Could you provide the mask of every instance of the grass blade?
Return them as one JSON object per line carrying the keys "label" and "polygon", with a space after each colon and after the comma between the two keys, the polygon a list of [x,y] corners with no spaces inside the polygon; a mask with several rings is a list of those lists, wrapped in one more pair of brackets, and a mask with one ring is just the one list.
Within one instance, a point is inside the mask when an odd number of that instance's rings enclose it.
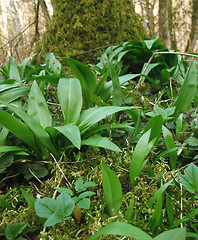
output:
{"label": "grass blade", "polygon": [[188,110],[190,106],[192,101],[194,98],[196,94],[197,88],[197,69],[194,60],[192,60],[191,64],[188,69],[184,82],[178,94],[178,96],[174,104],[176,107],[176,111],[175,109],[176,116],[180,113],[182,113]]}
{"label": "grass blade", "polygon": [[110,62],[108,62],[108,66],[110,70],[110,75],[112,80],[113,92],[113,105],[116,106],[121,106],[122,102],[122,93],[119,80],[118,75],[113,66]]}
{"label": "grass blade", "polygon": [[104,163],[106,162],[102,162],[101,166],[102,168],[103,190],[104,192],[104,197],[107,204],[108,209],[111,216],[115,215],[118,211],[122,203],[122,188],[119,180],[115,173]]}
{"label": "grass blade", "polygon": [[130,166],[130,179],[132,186],[135,186],[136,182],[136,178],[140,175],[143,165],[143,163],[146,157],[146,155],[148,151],[148,147],[151,130],[148,131],[142,135],[142,136],[139,140],[137,144],[133,153],[133,154]]}
{"label": "grass blade", "polygon": [[[162,128],[162,130],[165,142],[167,149],[168,150],[169,150],[176,147],[171,131],[168,129],[163,125]],[[170,166],[172,170],[176,168],[177,159],[178,155],[177,157],[177,151],[172,151],[174,152],[169,152],[170,159],[169,162]]]}

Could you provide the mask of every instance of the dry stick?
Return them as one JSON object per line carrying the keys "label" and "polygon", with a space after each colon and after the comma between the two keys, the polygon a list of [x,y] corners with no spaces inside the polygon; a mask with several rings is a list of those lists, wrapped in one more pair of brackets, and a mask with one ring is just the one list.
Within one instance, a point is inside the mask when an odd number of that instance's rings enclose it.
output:
{"label": "dry stick", "polygon": [[[179,52],[155,52],[150,58],[145,67],[142,73],[143,74],[145,74],[146,71],[154,56],[158,54],[169,54],[178,55],[182,55],[192,57],[198,58],[198,55],[185,53]],[[134,87],[138,89],[140,87],[143,76],[141,76],[136,87]]]}
{"label": "dry stick", "polygon": [[1,45],[0,49],[2,49],[7,45],[13,42],[17,37],[21,35],[29,28],[35,23],[35,21],[33,22],[29,25],[21,32],[18,34],[12,39],[2,46]]}
{"label": "dry stick", "polygon": [[41,180],[32,172],[30,168],[28,168],[29,172],[33,175],[34,179],[35,177],[36,179],[39,183],[43,184]]}
{"label": "dry stick", "polygon": [[68,180],[64,173],[60,167],[59,163],[57,161],[51,152],[50,155],[56,164],[63,176],[68,186],[70,186],[72,189],[72,186]]}

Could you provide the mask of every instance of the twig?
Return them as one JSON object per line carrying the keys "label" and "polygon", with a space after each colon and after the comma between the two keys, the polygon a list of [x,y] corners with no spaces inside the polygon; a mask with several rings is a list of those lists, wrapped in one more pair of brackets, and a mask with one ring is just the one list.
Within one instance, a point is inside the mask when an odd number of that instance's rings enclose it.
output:
{"label": "twig", "polygon": [[39,183],[43,184],[41,180],[32,172],[30,168],[28,168],[29,172],[33,175],[34,179],[35,177],[38,182],[39,180]]}
{"label": "twig", "polygon": [[29,28],[34,24],[35,24],[35,21],[33,22],[29,25],[21,32],[18,34],[13,38],[5,44],[4,45],[0,47],[0,49],[2,49],[6,46],[14,41],[17,37],[21,35]]}
{"label": "twig", "polygon": [[57,161],[51,152],[50,155],[56,164],[63,176],[68,186],[70,186],[72,189],[72,186],[68,180],[64,173],[60,167],[59,163]]}
{"label": "twig", "polygon": [[[182,193],[183,195],[182,190],[182,183],[180,183],[181,199],[181,210],[180,217],[181,221],[183,217],[183,202]],[[183,228],[183,223],[181,223],[181,228]]]}
{"label": "twig", "polygon": [[[178,55],[182,55],[192,57],[198,58],[198,55],[185,53],[179,52],[154,52],[152,56],[151,56],[144,69],[142,73],[144,75],[148,67],[155,55],[160,54],[169,54]],[[143,76],[141,76],[138,82],[138,83],[135,88],[139,89],[138,88],[140,87]]]}

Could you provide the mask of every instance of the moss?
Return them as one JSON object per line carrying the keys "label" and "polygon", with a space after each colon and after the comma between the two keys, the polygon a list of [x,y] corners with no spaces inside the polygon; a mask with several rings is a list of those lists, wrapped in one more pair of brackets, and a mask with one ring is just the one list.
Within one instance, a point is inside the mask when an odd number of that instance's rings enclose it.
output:
{"label": "moss", "polygon": [[[37,61],[43,60],[46,53],[49,52],[54,52],[55,55],[66,57],[73,56],[86,51],[100,47],[113,44],[119,44],[129,40],[139,39],[146,34],[138,15],[135,13],[132,1],[128,0],[104,0],[100,1],[94,0],[80,0],[76,1],[70,0],[53,0],[54,14],[49,27],[43,37],[41,42],[38,43],[34,52],[38,52]],[[101,50],[90,52],[83,55],[78,55],[78,60],[88,61],[92,62],[101,54]]]}

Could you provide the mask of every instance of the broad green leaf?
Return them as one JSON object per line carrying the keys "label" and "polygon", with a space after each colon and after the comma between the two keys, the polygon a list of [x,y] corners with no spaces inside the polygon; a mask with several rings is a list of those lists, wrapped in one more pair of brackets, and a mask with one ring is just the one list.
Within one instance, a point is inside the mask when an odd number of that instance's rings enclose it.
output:
{"label": "broad green leaf", "polygon": [[121,106],[122,102],[122,93],[119,80],[118,75],[113,66],[109,61],[108,63],[108,67],[110,71],[110,75],[112,80],[113,92],[113,105],[116,106]]}
{"label": "broad green leaf", "polygon": [[129,237],[140,240],[152,240],[153,238],[151,237],[146,233],[140,229],[134,226],[124,222],[112,222],[114,223],[109,223],[104,227],[94,234],[86,239],[89,240],[94,240],[99,238],[100,236],[108,234],[115,235],[119,235]]}
{"label": "broad green leaf", "polygon": [[72,212],[75,206],[75,204],[70,195],[66,193],[62,192],[64,193],[62,193],[58,196],[56,200],[59,206],[59,212],[63,217],[71,215]]}
{"label": "broad green leaf", "polygon": [[14,240],[18,235],[22,233],[23,230],[27,227],[28,223],[26,222],[18,222],[20,223],[16,223],[13,227],[11,223],[8,223],[8,224],[5,231],[6,238],[9,240]]}
{"label": "broad green leaf", "polygon": [[184,228],[176,228],[178,229],[174,229],[166,231],[160,234],[156,237],[155,236],[154,240],[169,240],[167,239],[174,240],[185,240],[186,238],[186,229]]}
{"label": "broad green leaf", "polygon": [[57,191],[60,193],[66,193],[71,196],[73,195],[73,191],[67,188],[57,188]]}
{"label": "broad green leaf", "polygon": [[57,127],[53,127],[60,132],[65,136],[71,141],[73,145],[79,149],[80,149],[81,145],[81,138],[80,131],[78,127],[79,126],[77,126],[73,124],[69,123],[63,126]]}
{"label": "broad green leaf", "polygon": [[178,94],[178,96],[174,104],[176,107],[176,116],[180,113],[182,113],[188,110],[191,104],[191,103],[195,96],[197,88],[197,69],[194,60],[192,60],[191,64],[188,69],[184,82]]}
{"label": "broad green leaf", "polygon": [[19,70],[14,57],[10,57],[9,64],[9,68],[10,66],[9,71],[9,77],[10,79],[14,79],[19,82],[21,81],[20,74],[19,75]]}
{"label": "broad green leaf", "polygon": [[9,103],[23,96],[27,95],[30,89],[29,87],[21,86],[19,87],[17,87],[9,89],[0,93],[0,101],[4,101]]}
{"label": "broad green leaf", "polygon": [[0,153],[7,152],[16,152],[21,151],[19,152],[23,151],[27,152],[28,150],[27,149],[15,146],[0,146]]}
{"label": "broad green leaf", "polygon": [[131,220],[133,211],[135,200],[135,195],[134,195],[129,205],[125,214],[125,218],[129,223]]}
{"label": "broad green leaf", "polygon": [[53,73],[57,74],[58,75],[62,74],[61,73],[61,65],[60,63],[56,58],[53,53],[47,53],[45,61],[49,68],[49,69],[53,71]]}
{"label": "broad green leaf", "polygon": [[140,175],[143,165],[143,163],[146,157],[146,155],[148,151],[149,140],[151,132],[151,130],[148,130],[147,132],[142,135],[137,144],[133,153],[131,162],[130,167],[130,179],[132,186],[135,186],[136,182],[136,178]]}
{"label": "broad green leaf", "polygon": [[93,127],[88,131],[83,134],[82,138],[87,138],[89,136],[99,132],[106,129],[106,130],[115,129],[115,128],[118,129],[128,129],[132,130],[135,128],[130,125],[132,123],[119,123],[107,124],[103,123],[105,124],[95,126]]}
{"label": "broad green leaf", "polygon": [[96,193],[91,191],[88,191],[84,192],[79,195],[79,199],[85,198],[96,194]]}
{"label": "broad green leaf", "polygon": [[160,194],[155,207],[155,210],[152,216],[150,223],[150,229],[152,233],[153,233],[158,225],[160,225],[162,216],[163,199],[163,193]]}
{"label": "broad green leaf", "polygon": [[159,40],[155,38],[156,39],[149,40],[145,40],[143,41],[148,49],[151,49],[153,47],[154,43],[158,42]]}
{"label": "broad green leaf", "polygon": [[130,110],[139,108],[134,106],[130,107],[126,107],[110,106],[105,106],[103,107],[96,107],[88,109],[82,112],[82,113],[79,120],[78,125],[82,134],[89,128],[99,121],[105,118],[109,115],[113,114],[120,111],[123,111]]}
{"label": "broad green leaf", "polygon": [[180,114],[178,118],[177,117],[176,126],[176,134],[177,140],[180,140],[180,136],[179,132],[180,134],[183,130],[183,114]]}
{"label": "broad green leaf", "polygon": [[39,151],[35,141],[35,137],[33,132],[30,130],[28,126],[18,119],[12,115],[7,112],[0,109],[0,124],[4,126],[5,127],[17,137],[19,138],[30,146],[35,150],[38,152]]}
{"label": "broad green leaf", "polygon": [[77,123],[77,122],[79,118],[82,106],[82,94],[81,87],[80,83],[78,79],[70,78],[71,79],[66,78],[62,78],[59,80],[57,92],[59,101],[61,106],[62,111],[64,116],[64,120],[65,124],[70,123]]}
{"label": "broad green leaf", "polygon": [[31,88],[29,95],[27,109],[27,114],[31,116],[33,118],[44,128],[52,125],[52,117],[47,104],[43,95],[36,81],[34,81]]}
{"label": "broad green leaf", "polygon": [[171,226],[171,228],[174,228],[180,224],[183,223],[187,222],[192,218],[198,215],[198,208],[193,209],[190,213],[188,213],[186,217],[177,221],[176,223]]}
{"label": "broad green leaf", "polygon": [[58,212],[56,213],[55,213],[51,215],[50,216],[45,222],[44,226],[47,227],[52,226],[62,221],[63,219],[64,221],[64,216]]}
{"label": "broad green leaf", "polygon": [[115,173],[104,163],[106,162],[102,162],[101,164],[102,170],[102,177],[103,183],[102,181],[103,187],[104,197],[107,204],[108,209],[111,216],[115,215],[118,211],[122,203],[122,188],[119,180]]}
{"label": "broad green leaf", "polygon": [[77,192],[81,192],[81,191],[85,190],[84,187],[84,185],[82,177],[80,177],[76,180],[75,185],[75,189]]}
{"label": "broad green leaf", "polygon": [[185,143],[189,144],[191,146],[198,146],[198,138],[194,137],[189,137],[186,141],[185,139]]}
{"label": "broad green leaf", "polygon": [[96,87],[96,77],[94,73],[88,67],[82,63],[76,60],[67,58],[64,58],[62,59],[66,60],[75,76],[80,80],[81,85],[82,89],[85,94],[85,105],[88,106],[89,104],[90,98],[94,91]]}
{"label": "broad green leaf", "polygon": [[37,55],[38,54],[32,54],[32,55],[24,59],[20,66],[19,67],[20,78],[23,80],[24,78],[25,69],[27,65],[31,58]]}
{"label": "broad green leaf", "polygon": [[81,144],[82,145],[86,145],[94,147],[99,147],[112,150],[113,151],[121,152],[121,151],[116,144],[115,144],[108,139],[110,138],[104,137],[99,136],[101,135],[96,135],[94,136],[82,141]]}
{"label": "broad green leaf", "polygon": [[59,207],[56,200],[51,198],[45,197],[36,201],[34,206],[35,208],[35,210],[38,216],[44,218],[48,218],[59,210]]}
{"label": "broad green leaf", "polygon": [[1,173],[6,170],[7,167],[11,166],[12,162],[13,164],[14,158],[14,154],[13,152],[10,152],[6,153],[1,156],[0,157],[0,173]]}
{"label": "broad green leaf", "polygon": [[170,181],[161,186],[150,200],[149,203],[149,207],[152,207],[153,204],[160,196],[166,189],[169,185],[170,186],[173,181],[173,180]]}
{"label": "broad green leaf", "polygon": [[191,163],[184,171],[184,175],[180,175],[180,179],[182,183],[182,184],[189,192],[194,193],[198,193],[198,168],[195,164]]}
{"label": "broad green leaf", "polygon": [[78,207],[84,209],[88,210],[90,207],[90,199],[86,198],[84,198],[80,200],[77,204]]}
{"label": "broad green leaf", "polygon": [[[0,205],[2,205],[6,208],[8,209],[6,210],[13,210],[12,206],[8,203],[2,198],[0,198]],[[0,170],[0,172],[1,172],[1,171]]]}
{"label": "broad green leaf", "polygon": [[[58,158],[58,154],[53,144],[52,143],[49,135],[37,121],[30,116],[24,111],[20,108],[4,102],[1,102],[5,105],[10,109],[24,121],[26,127],[30,132],[29,128],[34,132],[35,136],[39,139],[44,146]],[[27,131],[25,135],[25,132],[21,133],[20,131],[20,135],[24,134],[27,138]],[[5,123],[4,126],[6,127],[12,132],[14,132],[9,129],[9,127],[5,126]],[[0,122],[2,125],[4,125],[1,122]],[[32,147],[30,143],[29,145]],[[0,111],[1,113],[1,109]],[[1,121],[1,117],[0,120]],[[16,126],[15,127],[16,129]],[[28,136],[29,138],[29,135]]]}
{"label": "broad green leaf", "polygon": [[170,227],[171,226],[174,224],[174,212],[171,201],[170,196],[169,198],[168,194],[166,194],[166,204],[167,214]]}
{"label": "broad green leaf", "polygon": [[[149,74],[151,70],[160,65],[160,63],[150,63],[147,68],[145,72],[144,71],[144,75],[147,75]],[[145,68],[147,64],[148,63],[145,63],[142,68],[142,71],[141,71],[143,74],[143,71]],[[145,78],[143,75],[141,83],[142,82],[143,83],[145,79]]]}
{"label": "broad green leaf", "polygon": [[96,86],[95,90],[94,91],[95,94],[98,95],[104,83],[109,75],[109,69],[99,81]]}
{"label": "broad green leaf", "polygon": [[157,115],[157,116],[151,118],[145,128],[143,133],[146,133],[150,128],[151,130],[150,137],[150,141],[154,139],[156,139],[155,142],[156,145],[157,141],[159,138],[161,134],[162,125],[163,123],[163,119],[161,115]]}
{"label": "broad green leaf", "polygon": [[[171,131],[168,129],[163,125],[162,128],[163,135],[167,149],[167,150],[172,149],[176,147]],[[170,158],[169,163],[172,170],[176,168],[177,158],[177,151],[172,151],[174,152],[169,152],[169,156]]]}
{"label": "broad green leaf", "polygon": [[25,199],[29,205],[34,211],[35,209],[35,207],[34,207],[36,200],[31,194],[26,191],[22,189],[21,190],[22,194]]}
{"label": "broad green leaf", "polygon": [[157,155],[153,161],[153,162],[155,165],[157,161],[162,157],[172,152],[174,152],[180,149],[185,149],[185,147],[175,147],[170,149],[169,149],[163,152],[158,155]]}

